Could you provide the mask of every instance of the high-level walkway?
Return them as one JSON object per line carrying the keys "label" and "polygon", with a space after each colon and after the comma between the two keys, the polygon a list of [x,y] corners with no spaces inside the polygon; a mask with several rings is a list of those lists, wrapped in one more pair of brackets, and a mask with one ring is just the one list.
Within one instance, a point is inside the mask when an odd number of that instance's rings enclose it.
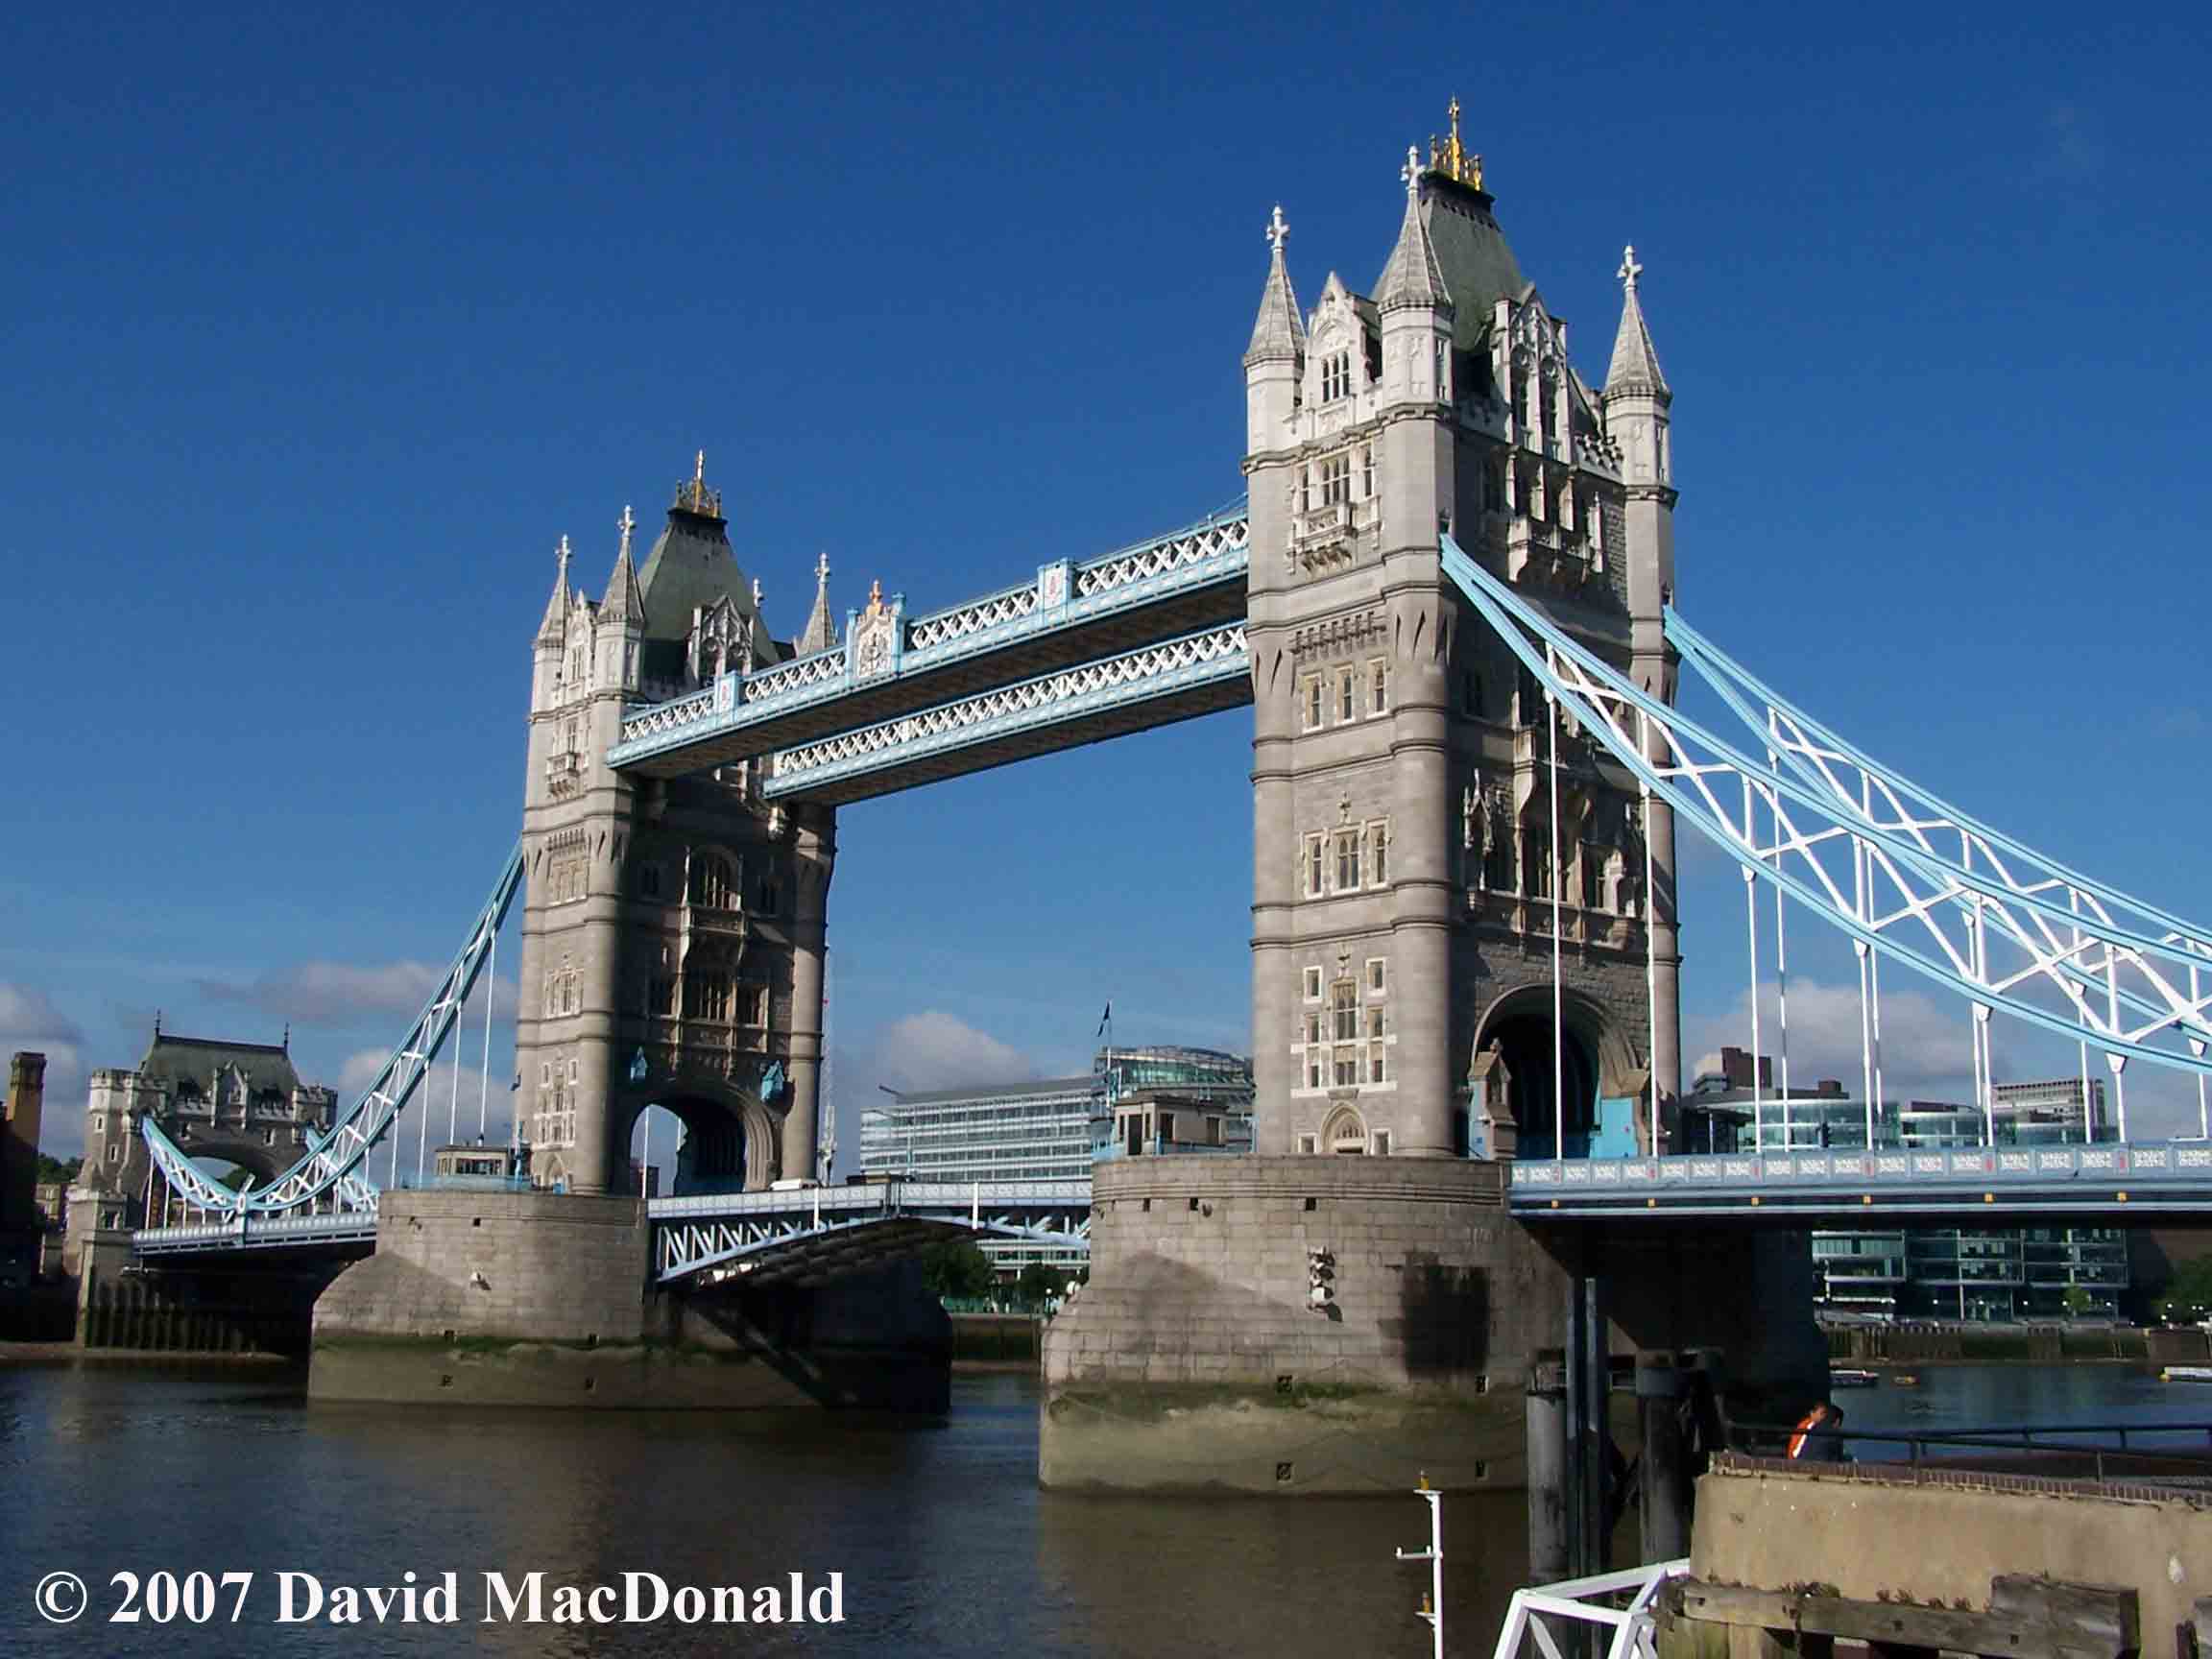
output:
{"label": "high-level walkway", "polygon": [[764,756],[763,794],[840,804],[1249,703],[1251,696],[1243,630],[1249,520],[1241,503],[1181,529],[1088,561],[1046,564],[1027,583],[909,618],[902,595],[854,613],[843,643],[808,656],[720,679],[712,687],[627,715],[607,761],[618,771],[665,778]]}

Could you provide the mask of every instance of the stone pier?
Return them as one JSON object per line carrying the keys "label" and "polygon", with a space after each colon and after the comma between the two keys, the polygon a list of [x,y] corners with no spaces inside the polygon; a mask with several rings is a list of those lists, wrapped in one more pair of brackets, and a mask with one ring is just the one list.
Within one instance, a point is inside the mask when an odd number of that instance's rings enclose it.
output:
{"label": "stone pier", "polygon": [[343,1273],[316,1305],[309,1392],[312,1400],[437,1405],[743,1409],[807,1407],[942,1414],[949,1405],[950,1329],[941,1307],[922,1290],[918,1268],[909,1263],[809,1286],[670,1293],[650,1283],[650,1231],[642,1202],[631,1198],[436,1190],[384,1193],[375,1254]]}
{"label": "stone pier", "polygon": [[[1723,1351],[1736,1399],[1796,1399],[1824,1382],[1825,1358],[1811,1317],[1810,1264],[1802,1237],[1646,1228],[1627,1240],[1577,1231],[1543,1238],[1505,1214],[1503,1166],[1458,1160],[1255,1156],[1127,1160],[1095,1170],[1091,1280],[1046,1331],[1040,1479],[1050,1488],[1293,1494],[1375,1491],[1410,1486],[1421,1473],[1447,1489],[1526,1482],[1523,1398],[1538,1352],[1561,1347],[1570,1283],[1578,1270],[1603,1279],[1613,1354],[1703,1346]],[[1326,1252],[1334,1299],[1320,1310],[1310,1301],[1314,1250]]]}

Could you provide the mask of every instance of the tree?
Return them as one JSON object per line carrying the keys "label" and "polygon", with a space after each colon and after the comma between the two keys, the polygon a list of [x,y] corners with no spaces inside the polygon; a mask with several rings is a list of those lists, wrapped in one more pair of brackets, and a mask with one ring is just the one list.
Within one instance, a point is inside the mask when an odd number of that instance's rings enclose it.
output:
{"label": "tree", "polygon": [[1061,1270],[1040,1263],[1033,1262],[1023,1267],[1016,1281],[1015,1289],[1016,1300],[1020,1305],[1030,1308],[1041,1308],[1049,1300],[1064,1294],[1069,1276]]}
{"label": "tree", "polygon": [[992,1295],[998,1286],[997,1276],[986,1255],[970,1239],[949,1239],[928,1246],[920,1256],[925,1286],[930,1293],[939,1297],[980,1299]]}
{"label": "tree", "polygon": [[68,1184],[74,1181],[81,1170],[83,1162],[82,1158],[75,1158],[64,1161],[55,1159],[42,1153],[37,1158],[36,1180],[39,1184]]}
{"label": "tree", "polygon": [[2196,1323],[2212,1317],[2212,1254],[2185,1262],[2176,1270],[2155,1306],[2160,1318],[2170,1323]]}

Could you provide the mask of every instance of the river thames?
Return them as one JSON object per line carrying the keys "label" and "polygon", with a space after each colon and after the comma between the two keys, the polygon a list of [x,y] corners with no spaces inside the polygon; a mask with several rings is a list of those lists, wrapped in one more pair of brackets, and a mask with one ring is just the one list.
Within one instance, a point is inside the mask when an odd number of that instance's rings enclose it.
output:
{"label": "river thames", "polygon": [[[921,1655],[1424,1655],[1429,1632],[1414,1617],[1427,1569],[1394,1561],[1393,1549],[1426,1544],[1425,1507],[1408,1494],[1298,1502],[1092,1499],[1037,1490],[1037,1384],[1027,1376],[960,1376],[950,1421],[925,1428],[861,1428],[823,1417],[309,1408],[284,1374],[109,1367],[0,1368],[0,1652],[12,1655],[513,1653],[586,1656],[753,1651]],[[2212,1388],[2185,1391],[2130,1367],[1924,1367],[1920,1386],[1842,1394],[1854,1427],[2212,1419]],[[670,1585],[819,1586],[842,1575],[842,1623],[710,1625],[482,1623],[487,1572],[512,1584],[538,1571],[546,1586],[619,1584],[624,1572],[654,1573]],[[1486,1654],[1526,1557],[1520,1495],[1451,1498],[1445,1510],[1450,1651]],[[276,1623],[278,1573],[312,1574],[324,1587],[425,1584],[457,1573],[460,1619],[451,1625]],[[210,1623],[113,1623],[114,1574],[254,1574],[244,1591],[223,1591]],[[84,1579],[91,1604],[77,1623],[53,1625],[33,1613],[34,1587],[57,1571]]]}

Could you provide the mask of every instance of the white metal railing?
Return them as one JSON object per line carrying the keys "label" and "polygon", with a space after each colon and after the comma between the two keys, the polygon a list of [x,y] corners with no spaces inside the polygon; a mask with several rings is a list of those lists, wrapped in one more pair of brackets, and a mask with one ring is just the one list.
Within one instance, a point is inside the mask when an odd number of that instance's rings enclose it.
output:
{"label": "white metal railing", "polygon": [[[1518,1590],[1513,1594],[1492,1659],[1521,1659],[1525,1641],[1532,1641],[1542,1659],[1568,1659],[1569,1650],[1583,1652],[1578,1643],[1563,1643],[1550,1621],[1564,1621],[1610,1630],[1605,1659],[1655,1659],[1655,1602],[1668,1581],[1687,1575],[1690,1561],[1686,1558]],[[1604,1605],[1601,1599],[1626,1594],[1629,1599],[1624,1606]]]}

